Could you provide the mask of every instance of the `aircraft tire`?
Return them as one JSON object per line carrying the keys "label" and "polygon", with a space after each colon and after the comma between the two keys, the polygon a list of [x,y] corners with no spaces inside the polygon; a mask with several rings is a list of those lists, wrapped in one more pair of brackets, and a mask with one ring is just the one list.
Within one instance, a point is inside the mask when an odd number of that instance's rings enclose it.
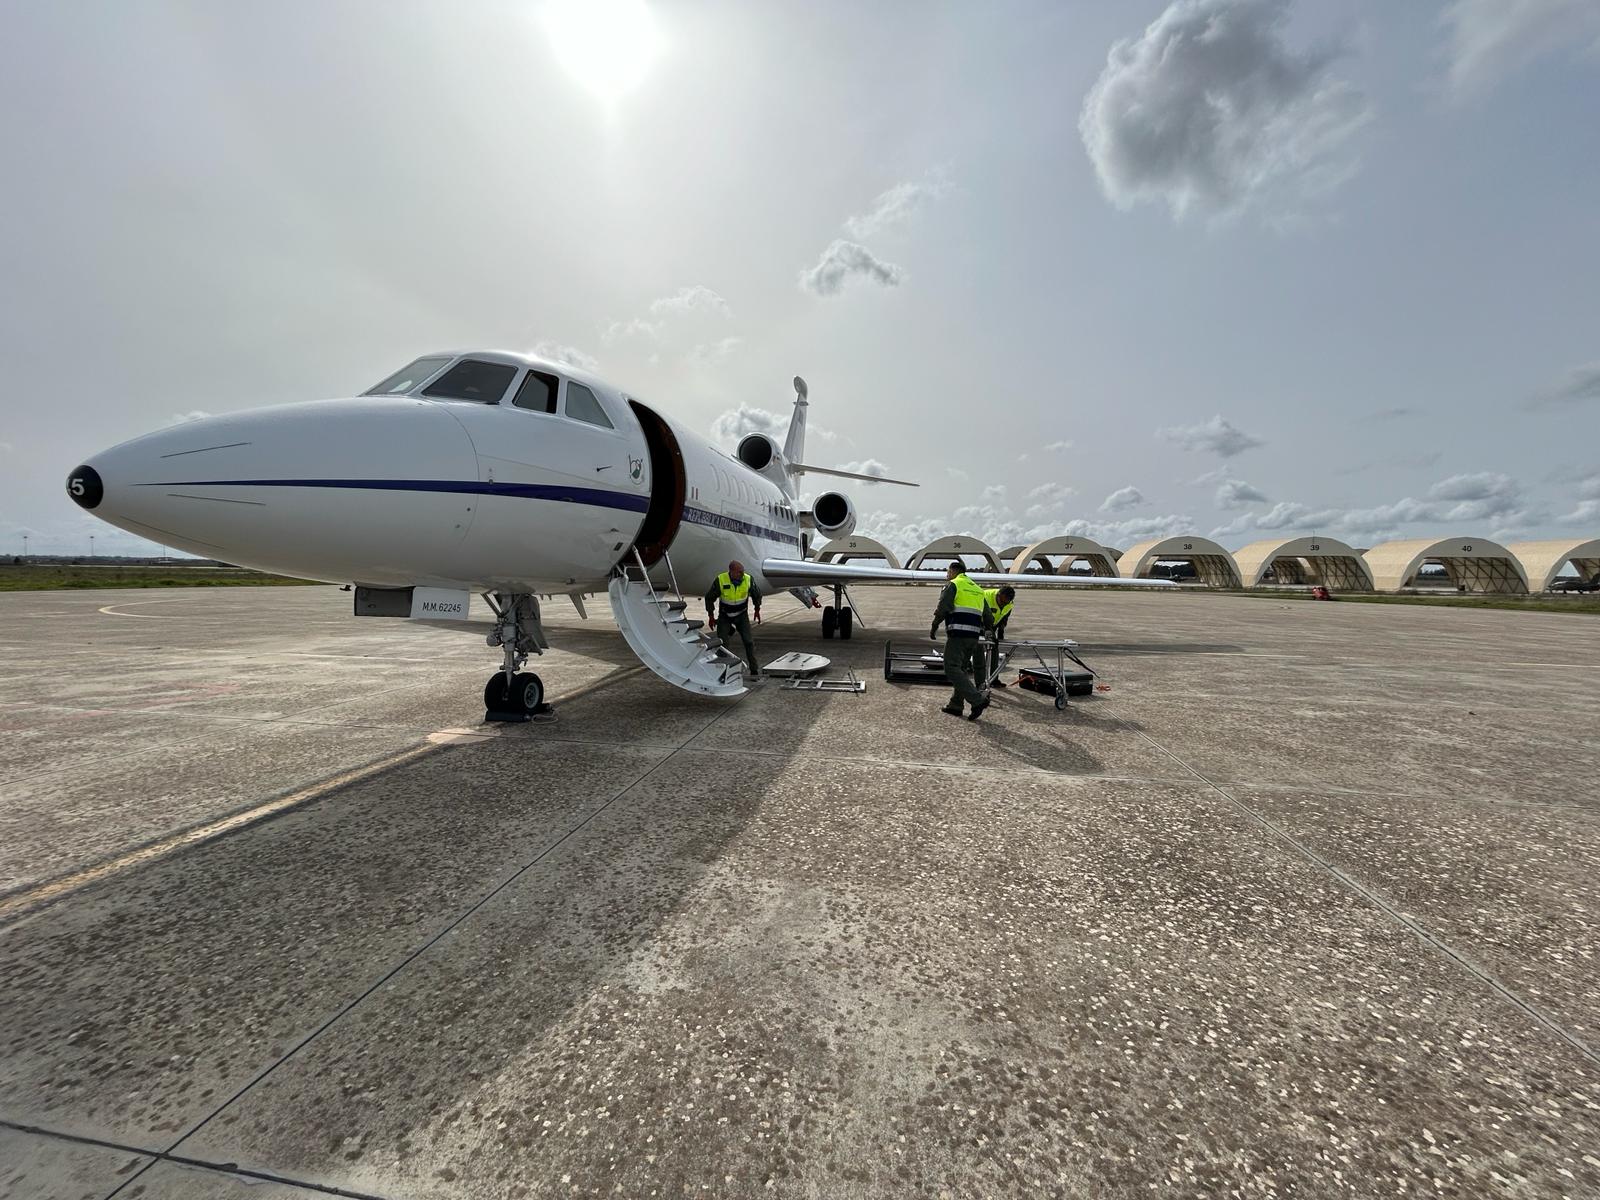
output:
{"label": "aircraft tire", "polygon": [[852,637],[853,629],[853,610],[849,607],[839,607],[837,615],[837,628],[839,638],[848,640]]}
{"label": "aircraft tire", "polygon": [[839,627],[839,611],[834,605],[826,605],[823,610],[821,619],[822,627],[822,635],[824,639],[832,639]]}
{"label": "aircraft tire", "polygon": [[544,690],[541,678],[535,673],[528,672],[515,674],[513,682],[512,701],[515,707],[526,713],[531,714],[537,711],[543,703]]}

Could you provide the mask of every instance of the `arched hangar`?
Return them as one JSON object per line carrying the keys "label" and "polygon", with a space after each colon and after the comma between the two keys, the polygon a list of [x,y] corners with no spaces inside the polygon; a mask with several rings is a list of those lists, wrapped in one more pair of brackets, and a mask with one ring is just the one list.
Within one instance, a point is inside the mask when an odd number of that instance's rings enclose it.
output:
{"label": "arched hangar", "polygon": [[1237,588],[1241,586],[1239,570],[1231,554],[1217,542],[1195,535],[1184,535],[1139,542],[1124,552],[1117,564],[1119,572],[1123,578],[1155,578],[1161,576],[1154,569],[1158,562],[1185,563],[1192,567],[1193,576],[1206,586],[1222,588]]}
{"label": "arched hangar", "polygon": [[938,538],[916,551],[905,563],[906,569],[917,570],[926,569],[930,570],[941,569],[951,561],[963,560],[968,557],[981,557],[987,569],[997,573],[1002,570],[999,557],[993,549],[980,539],[967,535],[955,535]]}
{"label": "arched hangar", "polygon": [[1009,571],[1015,570],[1012,565],[1025,547],[1017,544],[1003,549],[998,552],[998,557],[1005,569]]}
{"label": "arched hangar", "polygon": [[854,560],[882,560],[889,568],[900,569],[901,562],[891,549],[878,540],[858,535],[830,541],[817,552],[818,561],[845,563]]}
{"label": "arched hangar", "polygon": [[1530,590],[1547,591],[1566,564],[1570,562],[1580,578],[1590,580],[1600,573],[1600,539],[1574,541],[1561,539],[1512,543],[1505,548],[1521,562]]}
{"label": "arched hangar", "polygon": [[1507,548],[1487,539],[1465,537],[1457,539],[1404,539],[1378,544],[1364,555],[1372,574],[1375,587],[1386,592],[1416,586],[1417,575],[1425,564],[1436,563],[1443,567],[1451,585],[1458,590],[1482,593],[1527,593],[1528,580],[1519,561]]}
{"label": "arched hangar", "polygon": [[1069,575],[1075,562],[1084,561],[1088,564],[1090,575],[1117,578],[1116,553],[1089,538],[1073,536],[1058,536],[1041,540],[1021,549],[1012,561],[1011,570],[1015,572],[1029,570],[1036,564],[1046,573]]}
{"label": "arched hangar", "polygon": [[1374,585],[1371,569],[1358,551],[1339,540],[1321,536],[1282,539],[1269,539],[1252,543],[1235,552],[1233,556],[1244,587],[1321,585],[1342,591],[1373,591]]}

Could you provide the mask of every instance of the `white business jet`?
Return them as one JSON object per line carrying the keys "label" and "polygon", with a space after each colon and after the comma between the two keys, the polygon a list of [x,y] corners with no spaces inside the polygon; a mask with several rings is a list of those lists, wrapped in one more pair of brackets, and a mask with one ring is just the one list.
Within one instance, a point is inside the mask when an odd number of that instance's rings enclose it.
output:
{"label": "white business jet", "polygon": [[[423,356],[358,397],[290,404],[189,421],[108,449],[70,473],[66,489],[75,503],[116,527],[194,554],[294,577],[354,585],[356,615],[467,620],[472,592],[482,595],[495,618],[488,644],[502,648],[502,665],[485,688],[486,706],[498,714],[529,714],[543,704],[543,682],[523,666],[547,647],[539,598],[567,594],[583,616],[583,595],[607,590],[621,635],[646,666],[682,689],[727,698],[745,692],[742,663],[687,615],[682,580],[698,592],[731,560],[740,559],[764,590],[788,588],[815,604],[812,587],[832,587],[835,601],[822,610],[823,636],[851,636],[854,619],[844,589],[852,581],[928,579],[929,573],[807,560],[809,536],[845,537],[855,528],[855,506],[842,492],[827,490],[802,509],[798,489],[804,474],[903,483],[803,464],[808,390],[800,378],[784,446],[762,433],[747,434],[732,456],[648,405],[584,371],[519,353],[471,352]],[[1165,582],[972,572],[980,584],[1167,586]]]}

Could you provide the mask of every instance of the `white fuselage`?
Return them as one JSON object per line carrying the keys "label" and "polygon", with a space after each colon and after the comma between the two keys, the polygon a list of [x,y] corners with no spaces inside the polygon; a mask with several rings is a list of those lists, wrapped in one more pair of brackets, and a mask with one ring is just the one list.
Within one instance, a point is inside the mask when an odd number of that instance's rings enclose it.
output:
{"label": "white fuselage", "polygon": [[[659,534],[683,589],[700,592],[733,559],[744,561],[760,583],[763,558],[800,556],[800,529],[793,498],[774,482],[667,418],[582,372],[518,355],[470,355],[560,379],[558,411],[533,411],[512,405],[515,381],[496,402],[407,395],[376,395],[294,404],[190,421],[120,445],[93,457],[68,481],[75,500],[115,526],[198,555],[296,577],[382,587],[436,586],[486,592],[602,591],[613,568],[632,554],[642,532]],[[611,428],[567,415],[567,383],[578,382],[598,399]],[[91,477],[94,504],[85,503],[84,478]],[[659,577],[665,564],[650,556]]]}

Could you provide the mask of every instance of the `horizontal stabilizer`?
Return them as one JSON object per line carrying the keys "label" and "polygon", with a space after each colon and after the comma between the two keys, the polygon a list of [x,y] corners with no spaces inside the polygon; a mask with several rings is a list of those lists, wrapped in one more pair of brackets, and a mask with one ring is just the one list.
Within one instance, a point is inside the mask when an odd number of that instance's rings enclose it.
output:
{"label": "horizontal stabilizer", "polygon": [[[805,560],[767,559],[762,562],[762,574],[772,583],[787,587],[805,584],[823,584],[882,581],[889,582],[943,582],[943,571],[905,569],[861,563],[836,563]],[[968,571],[968,578],[982,586],[1076,587],[1089,586],[1109,586],[1139,588],[1172,588],[1178,586],[1169,580],[1072,575],[1026,574]]]}
{"label": "horizontal stabilizer", "polygon": [[920,487],[919,483],[885,477],[802,464],[790,463],[788,469],[792,475],[808,473],[851,479],[861,480],[874,483],[882,483],[903,486]]}

